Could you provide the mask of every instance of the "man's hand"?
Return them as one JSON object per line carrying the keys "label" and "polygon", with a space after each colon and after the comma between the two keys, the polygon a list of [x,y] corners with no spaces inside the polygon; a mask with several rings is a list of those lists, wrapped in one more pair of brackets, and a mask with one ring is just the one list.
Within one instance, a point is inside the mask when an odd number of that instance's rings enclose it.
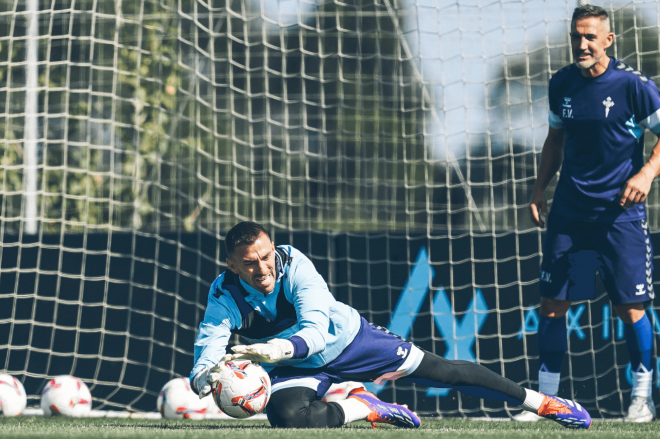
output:
{"label": "man's hand", "polygon": [[547,202],[543,191],[537,190],[535,189],[530,203],[530,207],[532,218],[532,220],[537,226],[542,227],[545,225],[544,218],[547,217]]}
{"label": "man's hand", "polygon": [[206,368],[197,374],[194,378],[192,383],[194,387],[198,392],[199,398],[202,399],[212,392],[213,387],[216,386],[220,378],[220,374],[221,368],[224,364],[232,359],[232,355],[228,354],[223,356],[222,360],[214,366],[210,368]]}
{"label": "man's hand", "polygon": [[619,194],[620,200],[620,206],[625,209],[636,204],[644,202],[650,190],[654,177],[653,173],[642,168],[639,173],[638,173],[628,180]]}
{"label": "man's hand", "polygon": [[293,344],[289,341],[284,339],[273,339],[265,343],[261,343],[249,345],[244,345],[234,346],[232,349],[236,354],[232,356],[234,359],[247,360],[257,363],[276,363],[280,361],[292,358],[294,350]]}

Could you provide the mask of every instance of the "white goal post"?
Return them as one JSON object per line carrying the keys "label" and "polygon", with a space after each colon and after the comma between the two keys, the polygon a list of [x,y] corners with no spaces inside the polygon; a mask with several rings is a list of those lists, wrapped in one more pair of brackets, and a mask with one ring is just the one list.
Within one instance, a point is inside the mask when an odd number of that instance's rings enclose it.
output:
{"label": "white goal post", "polygon": [[[547,82],[553,73],[571,62],[568,33],[575,0],[0,0],[0,372],[16,375],[25,385],[31,406],[38,405],[41,389],[53,375],[74,374],[89,384],[97,410],[153,412],[160,387],[174,376],[187,376],[192,366],[194,336],[204,313],[209,285],[225,268],[224,233],[239,220],[256,220],[272,231],[277,243],[294,245],[311,258],[337,298],[354,306],[367,318],[446,358],[477,361],[525,386],[538,387],[536,337],[539,271],[543,232],[533,226],[527,210],[547,129]],[[624,412],[630,393],[626,350],[619,324],[599,283],[597,301],[576,303],[569,313],[570,342],[559,395],[576,398],[597,417],[618,417]],[[610,53],[657,80],[660,76],[660,0],[655,0],[593,1],[609,10],[616,38]],[[379,389],[383,398],[411,404],[420,415],[501,417],[515,413],[516,408],[401,382]],[[654,184],[647,202],[652,240],[660,226],[658,185]],[[660,329],[654,307],[650,308],[656,335]],[[656,138],[648,133],[647,153]]]}

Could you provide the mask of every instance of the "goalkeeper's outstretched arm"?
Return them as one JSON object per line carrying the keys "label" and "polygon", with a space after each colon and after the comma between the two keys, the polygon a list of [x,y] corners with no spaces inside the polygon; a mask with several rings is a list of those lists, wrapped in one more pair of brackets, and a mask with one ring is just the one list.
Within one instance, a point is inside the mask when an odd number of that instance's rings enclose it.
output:
{"label": "goalkeeper's outstretched arm", "polygon": [[200,324],[194,347],[194,366],[190,375],[190,380],[195,391],[198,392],[202,389],[197,388],[195,383],[200,381],[198,375],[203,371],[210,369],[223,359],[232,331],[241,325],[241,317],[236,308],[231,306],[230,299],[226,295],[216,294],[221,276],[212,285],[209,294],[208,303],[204,319]]}

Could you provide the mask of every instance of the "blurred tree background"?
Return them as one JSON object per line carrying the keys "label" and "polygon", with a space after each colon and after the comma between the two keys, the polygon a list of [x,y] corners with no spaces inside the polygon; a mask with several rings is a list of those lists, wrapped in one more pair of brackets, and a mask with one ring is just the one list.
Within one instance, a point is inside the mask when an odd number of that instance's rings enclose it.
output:
{"label": "blurred tree background", "polygon": [[[253,219],[287,227],[317,229],[375,229],[405,226],[409,212],[404,200],[426,181],[419,87],[408,78],[391,18],[382,4],[360,0],[351,5],[324,3],[287,29],[264,20],[255,2],[214,0],[207,4],[190,0],[140,1],[41,1],[39,17],[39,204],[45,233],[96,228],[166,230],[202,228],[217,232],[240,219]],[[0,12],[16,11],[16,15],[4,14],[0,23],[1,101],[6,104],[0,124],[4,138],[2,153],[2,216],[6,230],[18,230],[21,215],[22,157],[27,18],[21,11],[25,2],[0,1]],[[424,212],[424,198],[416,201]]]}
{"label": "blurred tree background", "polygon": [[[455,156],[434,153],[439,112],[442,118],[444,92],[427,93],[433,78],[422,78],[419,67],[428,56],[408,49],[409,36],[419,31],[419,18],[409,2],[376,0],[322,1],[285,8],[284,3],[241,0],[141,0],[39,0],[39,213],[44,233],[101,228],[121,230],[166,231],[203,229],[215,234],[244,218],[288,229],[325,230],[420,230],[473,229],[482,231],[532,228],[526,211],[545,129],[546,87],[550,74],[571,61],[566,31],[549,37],[558,43],[548,44],[545,38],[529,39],[524,53],[502,51],[491,63],[492,73],[483,80],[483,105],[490,116],[490,127],[467,142]],[[22,199],[27,25],[26,1],[0,0],[0,128],[3,140],[0,173],[1,221],[8,232],[18,232],[24,207]],[[654,76],[658,75],[658,27],[641,8],[615,8],[612,20],[618,37],[611,53]],[[659,193],[656,185],[649,201],[655,219]]]}

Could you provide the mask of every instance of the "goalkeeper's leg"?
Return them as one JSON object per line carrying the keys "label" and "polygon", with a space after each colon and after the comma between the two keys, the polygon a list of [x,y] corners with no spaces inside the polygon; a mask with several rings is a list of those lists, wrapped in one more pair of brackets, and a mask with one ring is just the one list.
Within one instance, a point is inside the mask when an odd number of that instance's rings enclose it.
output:
{"label": "goalkeeper's leg", "polygon": [[315,390],[306,387],[298,386],[279,390],[272,394],[267,410],[267,417],[272,427],[281,428],[335,428],[356,421],[367,420],[375,428],[377,423],[385,423],[404,428],[418,428],[421,423],[418,417],[406,407],[381,401],[374,395],[361,387],[356,388],[351,391],[346,399],[336,402],[324,402]]}
{"label": "goalkeeper's leg", "polygon": [[424,355],[418,367],[408,376],[403,379],[431,387],[454,388],[468,395],[479,398],[495,399],[522,406],[527,397],[527,392],[525,388],[479,364],[460,360],[451,361],[424,350]]}
{"label": "goalkeeper's leg", "polygon": [[526,410],[556,421],[569,428],[588,428],[591,424],[591,417],[579,404],[552,396],[547,396],[529,389],[525,388],[478,364],[464,361],[451,361],[425,351],[424,356],[416,369],[403,379],[431,387],[453,388],[470,396],[485,399],[495,399],[515,404]]}

